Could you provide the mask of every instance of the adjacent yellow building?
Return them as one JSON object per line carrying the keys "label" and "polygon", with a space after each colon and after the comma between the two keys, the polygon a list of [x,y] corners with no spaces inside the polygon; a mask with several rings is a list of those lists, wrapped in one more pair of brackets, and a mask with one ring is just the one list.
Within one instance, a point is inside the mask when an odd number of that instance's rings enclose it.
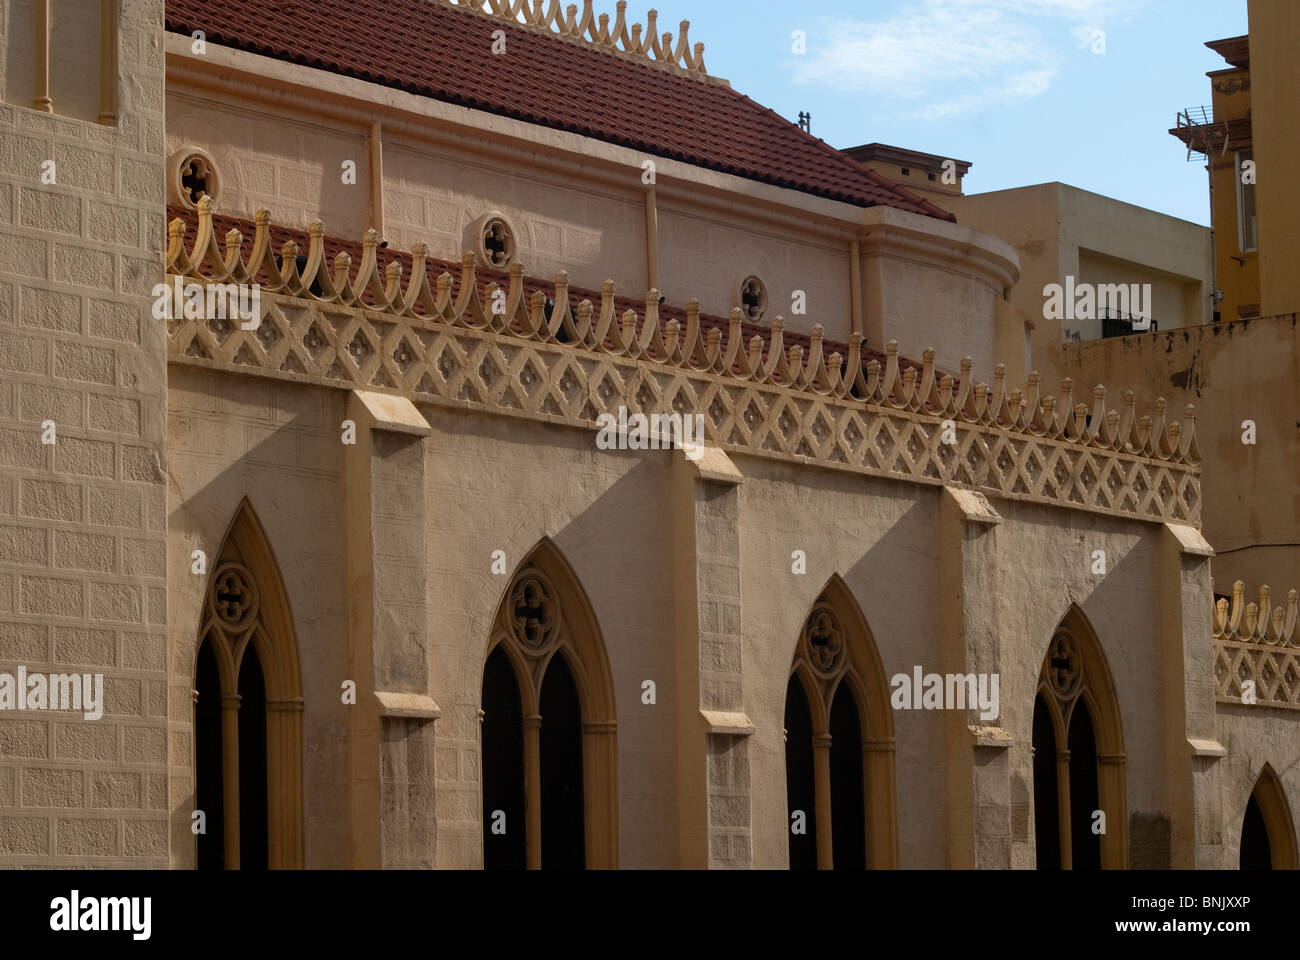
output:
{"label": "adjacent yellow building", "polygon": [[1294,175],[1300,140],[1295,121],[1300,87],[1300,64],[1295,55],[1295,39],[1300,30],[1300,7],[1286,0],[1249,0],[1250,34],[1206,43],[1224,58],[1230,67],[1208,73],[1212,89],[1211,106],[1182,109],[1172,133],[1194,153],[1204,156],[1208,172],[1215,251],[1215,282],[1221,297],[1215,319],[1230,320],[1300,312],[1300,231],[1300,188]]}

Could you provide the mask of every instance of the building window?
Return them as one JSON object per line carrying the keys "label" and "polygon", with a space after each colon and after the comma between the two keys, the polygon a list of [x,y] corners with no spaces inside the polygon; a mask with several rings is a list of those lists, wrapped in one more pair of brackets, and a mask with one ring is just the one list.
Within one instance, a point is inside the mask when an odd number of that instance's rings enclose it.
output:
{"label": "building window", "polygon": [[848,588],[834,577],[814,605],[800,633],[788,678],[784,719],[790,869],[859,869],[897,866],[893,777],[893,736],[887,688],[874,643]]}
{"label": "building window", "polygon": [[209,197],[215,205],[220,193],[220,178],[215,161],[205,151],[192,147],[187,147],[174,154],[170,168],[169,184],[173,198],[189,209],[197,209],[198,202],[205,196]]}
{"label": "building window", "polygon": [[510,583],[497,612],[483,673],[480,724],[481,745],[483,866],[488,869],[558,868],[617,867],[617,800],[613,687],[599,629],[581,587],[548,541],[533,552]]}
{"label": "building window", "polygon": [[744,277],[740,282],[737,299],[746,320],[753,323],[761,322],[765,316],[768,306],[768,296],[764,283],[756,276],[751,274]]}
{"label": "building window", "polygon": [[259,521],[245,500],[218,555],[219,559],[207,588],[194,668],[194,732],[195,810],[204,814],[205,831],[195,837],[196,866],[201,869],[267,869],[301,868],[303,859],[302,746],[302,689],[295,634],[278,567]]}
{"label": "building window", "polygon": [[503,216],[490,216],[484,222],[480,235],[480,253],[488,266],[499,269],[506,269],[514,259],[516,247],[514,231]]}
{"label": "building window", "polygon": [[1080,611],[1072,607],[1056,630],[1041,667],[1032,721],[1034,830],[1037,867],[1043,870],[1117,868],[1127,865],[1127,821],[1124,766],[1124,744],[1114,684],[1099,643]]}
{"label": "building window", "polygon": [[1297,841],[1292,822],[1291,811],[1281,782],[1272,767],[1266,763],[1255,785],[1244,812],[1239,851],[1239,865],[1242,870],[1296,869],[1300,859],[1297,855]]}
{"label": "building window", "polygon": [[1255,183],[1242,183],[1243,178],[1242,173],[1244,163],[1253,159],[1253,150],[1235,151],[1235,166],[1239,251],[1250,252],[1257,250],[1256,212],[1255,207]]}

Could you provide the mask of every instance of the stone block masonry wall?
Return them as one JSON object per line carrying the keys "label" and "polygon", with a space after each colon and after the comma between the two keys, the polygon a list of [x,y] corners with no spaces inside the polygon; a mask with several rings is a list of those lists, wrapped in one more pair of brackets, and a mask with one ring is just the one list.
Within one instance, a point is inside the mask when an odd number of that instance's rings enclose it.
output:
{"label": "stone block masonry wall", "polygon": [[[0,866],[168,866],[168,836],[165,525],[165,382],[164,327],[151,319],[149,289],[162,279],[163,152],[162,0],[122,0],[118,18],[117,124],[105,125],[62,117],[29,109],[29,102],[0,103],[0,672],[103,674],[103,717],[91,721],[74,712],[0,710]],[[42,443],[43,422],[54,421],[56,443]],[[73,16],[80,6],[54,4],[54,17]],[[9,36],[4,47],[28,40]]]}

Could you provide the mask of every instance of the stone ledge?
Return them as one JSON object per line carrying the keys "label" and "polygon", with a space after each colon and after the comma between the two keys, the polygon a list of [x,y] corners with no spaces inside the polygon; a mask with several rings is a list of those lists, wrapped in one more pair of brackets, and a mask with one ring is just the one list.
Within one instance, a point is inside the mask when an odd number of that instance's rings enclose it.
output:
{"label": "stone ledge", "polygon": [[1175,539],[1180,547],[1180,551],[1184,554],[1209,558],[1215,556],[1215,551],[1199,530],[1186,524],[1167,522],[1163,525]]}
{"label": "stone ledge", "polygon": [[707,725],[711,734],[738,736],[751,736],[756,732],[756,728],[746,714],[742,712],[736,712],[701,710],[700,713]]}
{"label": "stone ledge", "polygon": [[1003,519],[985,496],[981,492],[945,486],[944,495],[952,499],[966,522],[992,526],[1001,523]]}
{"label": "stone ledge", "polygon": [[380,715],[385,717],[408,718],[435,720],[441,717],[441,709],[431,697],[419,694],[375,691],[374,695],[379,707]]}
{"label": "stone ledge", "polygon": [[1215,740],[1195,739],[1189,738],[1187,742],[1191,746],[1193,756],[1217,758],[1227,756],[1227,749]]}
{"label": "stone ledge", "polygon": [[1004,749],[1010,748],[1014,742],[1010,733],[1000,726],[982,725],[968,725],[967,727],[974,739],[974,746],[981,747]]}
{"label": "stone ledge", "polygon": [[431,435],[432,431],[428,423],[409,399],[402,397],[362,390],[353,390],[353,395],[365,410],[371,429],[426,437]]}

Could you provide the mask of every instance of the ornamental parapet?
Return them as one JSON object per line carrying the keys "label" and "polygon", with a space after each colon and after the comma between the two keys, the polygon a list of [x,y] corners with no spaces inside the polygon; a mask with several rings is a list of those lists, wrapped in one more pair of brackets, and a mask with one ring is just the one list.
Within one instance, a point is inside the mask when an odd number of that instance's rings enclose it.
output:
{"label": "ornamental parapet", "polygon": [[1245,602],[1244,582],[1235,581],[1231,603],[1224,597],[1217,601],[1211,618],[1214,643],[1216,697],[1218,702],[1285,707],[1300,710],[1300,630],[1298,626],[1298,593],[1293,589],[1288,592],[1286,608],[1270,606],[1270,590],[1268,586],[1259,587],[1257,602]]}
{"label": "ornamental parapet", "polygon": [[472,10],[520,25],[529,27],[643,61],[677,68],[688,75],[704,78],[708,75],[703,59],[704,43],[691,44],[688,37],[689,21],[681,20],[676,44],[671,32],[658,33],[656,10],[648,10],[645,29],[638,22],[628,26],[625,19],[626,1],[617,0],[615,21],[611,26],[608,13],[594,14],[593,0],[584,0],[580,16],[576,4],[570,3],[565,9],[558,0],[445,0],[449,5]]}
{"label": "ornamental parapet", "polygon": [[754,336],[738,308],[723,322],[707,323],[694,299],[681,319],[661,321],[658,291],[648,291],[643,311],[617,309],[614,282],[602,284],[598,306],[586,297],[574,305],[566,272],[555,275],[552,295],[526,284],[522,265],[512,264],[503,285],[480,277],[474,254],[463,255],[457,281],[448,270],[431,280],[427,245],[415,244],[408,262],[392,260],[381,270],[378,234],[368,230],[359,246],[359,264],[345,251],[327,261],[325,228],[318,220],[309,225],[306,253],[292,240],[273,250],[269,213],[258,211],[251,242],[233,228],[218,242],[207,197],[200,201],[194,237],[183,218],[171,221],[165,267],[175,283],[257,285],[260,316],[244,330],[238,320],[206,317],[203,309],[173,311],[167,320],[170,360],[335,387],[392,391],[414,400],[595,429],[601,414],[703,414],[707,444],[737,453],[928,484],[963,486],[994,496],[1109,514],[1199,525],[1201,501],[1194,407],[1186,406],[1182,422],[1167,422],[1165,400],[1156,401],[1154,415],[1139,415],[1132,391],[1126,391],[1119,409],[1107,407],[1105,387],[1094,386],[1088,402],[1076,401],[1071,380],[1062,381],[1059,398],[1042,395],[1037,372],[1022,387],[1010,388],[1002,364],[990,384],[973,381],[971,359],[962,360],[959,378],[935,370],[933,350],[925,350],[921,365],[904,365],[892,340],[881,364],[854,333],[847,345],[829,345],[817,324],[804,345],[784,346],[783,319],[777,316],[765,336]]}

